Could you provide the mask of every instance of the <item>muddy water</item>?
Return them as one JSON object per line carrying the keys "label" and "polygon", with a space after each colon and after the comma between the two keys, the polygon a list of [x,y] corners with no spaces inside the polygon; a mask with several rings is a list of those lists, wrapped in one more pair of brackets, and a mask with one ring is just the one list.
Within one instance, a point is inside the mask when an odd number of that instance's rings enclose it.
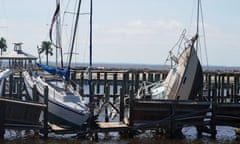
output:
{"label": "muddy water", "polygon": [[186,127],[182,129],[183,134],[184,136],[183,138],[173,139],[168,139],[161,135],[155,133],[151,131],[146,131],[145,133],[139,134],[135,136],[132,138],[120,137],[118,133],[112,132],[107,134],[105,133],[98,133],[99,139],[97,142],[88,140],[90,139],[82,138],[76,138],[75,135],[60,135],[52,134],[54,133],[49,134],[49,138],[46,140],[42,139],[39,135],[34,135],[34,131],[19,131],[7,130],[5,134],[5,140],[0,140],[0,144],[13,144],[17,143],[26,144],[30,143],[33,144],[43,144],[47,143],[52,144],[87,144],[91,143],[106,144],[118,143],[123,144],[131,144],[129,143],[138,144],[153,144],[157,143],[168,144],[187,144],[185,143],[194,144],[199,144],[203,143],[212,144],[216,144],[223,143],[221,144],[230,143],[240,143],[240,137],[235,134],[234,128],[230,127],[222,126],[218,126],[217,128],[217,132],[216,139],[212,139],[210,135],[205,133],[204,132],[202,138],[197,138],[197,132],[195,128],[193,127]]}

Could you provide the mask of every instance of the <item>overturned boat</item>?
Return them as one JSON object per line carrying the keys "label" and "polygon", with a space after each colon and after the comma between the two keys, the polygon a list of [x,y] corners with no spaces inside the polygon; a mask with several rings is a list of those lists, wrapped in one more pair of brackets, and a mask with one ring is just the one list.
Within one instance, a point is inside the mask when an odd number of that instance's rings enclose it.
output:
{"label": "overturned boat", "polygon": [[[171,68],[165,80],[161,82],[162,81],[160,81],[153,83],[148,83],[144,82],[138,91],[136,98],[139,99],[162,100],[192,100],[196,99],[200,91],[203,84],[203,79],[202,68],[199,60],[197,54],[195,47],[198,39],[198,33],[185,43],[185,47],[182,51],[179,56],[175,56],[170,51],[170,57],[172,62],[174,63]],[[185,31],[182,35],[182,39],[184,39]]]}

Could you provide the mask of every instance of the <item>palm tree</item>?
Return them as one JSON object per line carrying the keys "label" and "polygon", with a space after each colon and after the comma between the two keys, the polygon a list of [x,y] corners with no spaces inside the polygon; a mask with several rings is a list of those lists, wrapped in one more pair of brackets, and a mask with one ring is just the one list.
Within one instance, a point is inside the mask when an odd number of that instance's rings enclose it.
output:
{"label": "palm tree", "polygon": [[48,57],[49,53],[52,57],[53,53],[52,50],[53,52],[53,50],[51,46],[53,44],[49,41],[42,41],[41,45],[41,49],[40,47],[38,52],[40,53],[40,54],[44,52],[45,52],[46,58],[46,65],[48,65]]}
{"label": "palm tree", "polygon": [[0,43],[1,54],[2,56],[2,52],[5,51],[6,51],[7,47],[6,40],[2,37],[1,36]]}

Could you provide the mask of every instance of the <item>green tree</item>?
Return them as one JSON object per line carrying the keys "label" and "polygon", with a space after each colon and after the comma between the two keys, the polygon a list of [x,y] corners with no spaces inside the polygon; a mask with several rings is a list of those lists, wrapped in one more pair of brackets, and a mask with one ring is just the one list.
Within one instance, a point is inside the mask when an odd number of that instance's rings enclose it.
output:
{"label": "green tree", "polygon": [[53,50],[51,46],[52,45],[50,41],[42,41],[41,46],[41,48],[39,48],[39,52],[40,54],[45,52],[46,58],[46,65],[48,65],[48,56],[51,55],[52,57],[53,53]]}
{"label": "green tree", "polygon": [[0,39],[0,44],[1,54],[2,56],[2,52],[7,50],[7,46],[6,41],[2,36]]}

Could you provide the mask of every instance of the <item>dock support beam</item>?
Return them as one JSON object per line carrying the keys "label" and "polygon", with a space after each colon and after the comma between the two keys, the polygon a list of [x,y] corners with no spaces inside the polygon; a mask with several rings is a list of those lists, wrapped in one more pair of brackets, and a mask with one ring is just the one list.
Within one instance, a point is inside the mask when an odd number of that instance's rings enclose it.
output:
{"label": "dock support beam", "polygon": [[44,103],[46,104],[46,108],[44,110],[44,138],[47,139],[48,137],[48,89],[47,85],[44,89]]}
{"label": "dock support beam", "polygon": [[120,112],[119,121],[124,121],[124,89],[122,88],[120,88]]}
{"label": "dock support beam", "polygon": [[5,116],[5,103],[0,101],[0,140],[4,139],[5,130],[4,126]]}
{"label": "dock support beam", "polygon": [[9,77],[10,84],[9,85],[9,97],[12,98],[13,98],[13,75],[12,73]]}

